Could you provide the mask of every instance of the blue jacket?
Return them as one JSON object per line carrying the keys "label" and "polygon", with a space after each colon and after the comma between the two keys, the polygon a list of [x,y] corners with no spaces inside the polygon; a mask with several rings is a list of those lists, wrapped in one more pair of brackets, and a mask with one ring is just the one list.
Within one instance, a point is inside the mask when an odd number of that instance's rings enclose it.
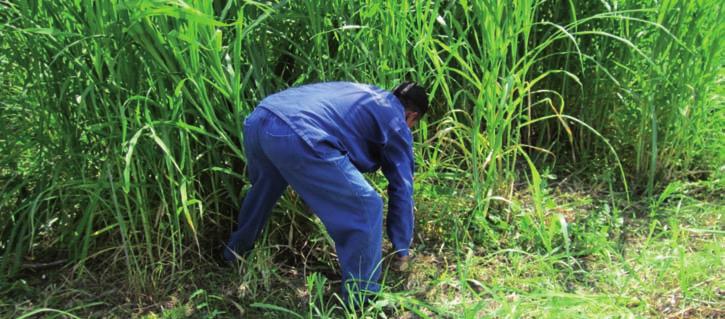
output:
{"label": "blue jacket", "polygon": [[397,98],[391,93],[371,85],[346,82],[330,82],[306,85],[285,90],[267,97],[261,102],[259,106],[272,112],[288,124],[305,142],[312,150],[322,156],[332,151],[340,151],[347,156],[356,168],[363,172],[371,172],[381,168],[389,183],[388,189],[389,201],[387,224],[387,233],[395,249],[402,255],[406,254],[412,240],[414,219],[413,210],[413,176],[414,162],[411,131],[406,125],[404,108]]}

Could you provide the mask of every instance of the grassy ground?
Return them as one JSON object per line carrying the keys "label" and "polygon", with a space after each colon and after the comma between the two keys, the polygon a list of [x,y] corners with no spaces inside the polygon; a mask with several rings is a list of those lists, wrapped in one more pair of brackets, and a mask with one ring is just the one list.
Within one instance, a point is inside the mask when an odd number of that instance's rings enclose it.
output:
{"label": "grassy ground", "polygon": [[[596,189],[572,182],[549,187],[547,213],[564,215],[569,235],[567,248],[547,253],[526,244],[513,229],[496,228],[497,242],[461,246],[448,231],[426,225],[443,225],[443,221],[419,220],[415,254],[410,269],[402,273],[391,272],[386,262],[384,278],[386,287],[375,303],[356,313],[344,309],[337,295],[340,282],[333,250],[323,235],[314,228],[320,224],[314,220],[302,222],[313,234],[310,239],[284,245],[275,241],[272,228],[252,256],[235,268],[218,267],[208,255],[188,262],[188,268],[168,277],[161,273],[148,274],[152,278],[160,278],[158,287],[145,293],[132,293],[125,277],[117,271],[121,251],[105,253],[103,259],[96,258],[84,268],[57,268],[42,264],[28,265],[18,279],[2,289],[1,317],[68,317],[213,318],[238,317],[256,318],[331,317],[402,318],[519,318],[630,318],[641,317],[674,318],[722,318],[725,314],[725,279],[723,275],[723,179],[712,178],[708,181],[674,182],[656,198],[624,204],[627,200],[617,195],[599,195]],[[467,200],[456,194],[434,194],[429,190],[418,196],[419,215],[435,218],[433,211],[446,207],[464,215]],[[532,208],[522,205],[529,200],[523,195],[507,207],[520,207],[521,212],[506,210],[496,214],[504,222],[508,218],[515,223],[518,215]]]}
{"label": "grassy ground", "polygon": [[[725,317],[722,291],[725,130],[722,0],[592,0],[348,1],[76,0],[72,1],[0,0],[0,221],[0,317],[290,318],[323,317],[406,318],[594,317]],[[248,181],[244,175],[243,120],[263,97],[291,86],[329,80],[351,80],[390,88],[404,80],[417,80],[430,89],[432,109],[415,130],[417,221],[413,263],[406,273],[385,272],[385,291],[359,314],[348,311],[338,303],[339,276],[332,243],[295,194],[287,193],[253,255],[236,268],[220,268],[214,261],[215,252],[228,234]],[[382,191],[385,182],[376,174],[372,183]]]}

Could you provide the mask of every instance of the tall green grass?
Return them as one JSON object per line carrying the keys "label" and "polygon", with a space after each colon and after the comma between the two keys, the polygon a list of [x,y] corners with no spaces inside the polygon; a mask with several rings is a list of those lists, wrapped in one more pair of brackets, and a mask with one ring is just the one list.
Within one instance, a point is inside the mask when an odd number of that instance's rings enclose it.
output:
{"label": "tall green grass", "polygon": [[[586,1],[380,1],[90,1],[24,1],[0,2],[0,119],[0,188],[0,241],[2,274],[15,274],[25,259],[67,258],[80,267],[89,260],[127,271],[132,288],[149,291],[210,252],[227,236],[245,189],[242,123],[246,114],[265,96],[290,86],[325,80],[352,80],[390,87],[402,80],[417,80],[431,89],[432,111],[416,130],[417,188],[438,187],[463,194],[473,203],[469,216],[438,216],[441,223],[455,224],[456,242],[496,243],[498,214],[516,192],[530,192],[533,212],[522,215],[519,226],[525,246],[548,253],[570,249],[567,222],[547,209],[544,167],[584,159],[579,166],[611,170],[612,188],[628,192],[628,184],[650,193],[669,177],[687,175],[722,163],[722,129],[722,102],[713,100],[722,57],[722,5],[717,1]],[[300,208],[293,193],[284,201],[288,212],[280,222],[291,230],[269,240],[292,243]],[[418,221],[434,216],[422,209]],[[605,164],[587,166],[592,158]]]}

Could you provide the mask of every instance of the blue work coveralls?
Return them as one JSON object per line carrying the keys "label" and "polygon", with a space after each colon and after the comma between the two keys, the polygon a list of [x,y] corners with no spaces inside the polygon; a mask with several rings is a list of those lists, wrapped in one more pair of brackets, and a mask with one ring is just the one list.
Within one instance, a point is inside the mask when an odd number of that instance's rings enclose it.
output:
{"label": "blue work coveralls", "polygon": [[247,118],[244,127],[244,143],[248,172],[252,185],[245,198],[238,217],[238,225],[229,240],[223,255],[229,260],[252,249],[254,243],[267,221],[272,208],[288,184],[297,192],[320,219],[334,241],[341,266],[344,286],[342,295],[357,291],[378,291],[381,264],[383,205],[381,197],[364,178],[361,172],[371,172],[381,168],[388,181],[389,206],[387,220],[387,234],[398,255],[406,256],[412,240],[414,219],[413,212],[413,171],[414,163],[411,132],[406,124],[403,105],[393,94],[371,85],[346,82],[329,82],[302,86],[285,90],[265,98]]}

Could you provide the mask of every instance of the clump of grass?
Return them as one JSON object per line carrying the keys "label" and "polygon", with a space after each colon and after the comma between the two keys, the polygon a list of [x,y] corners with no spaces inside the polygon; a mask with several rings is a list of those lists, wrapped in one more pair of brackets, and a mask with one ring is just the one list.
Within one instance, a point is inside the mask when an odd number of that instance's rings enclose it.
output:
{"label": "clump of grass", "polygon": [[[575,316],[588,306],[605,313],[652,313],[651,306],[630,306],[631,296],[620,297],[594,284],[601,277],[590,277],[593,288],[580,298],[569,285],[580,286],[587,258],[631,273],[631,261],[620,249],[645,219],[649,244],[672,234],[674,247],[688,244],[679,211],[662,216],[678,186],[666,187],[671,179],[717,179],[722,163],[722,44],[721,4],[716,1],[551,1],[412,1],[271,1],[40,1],[0,1],[0,110],[0,219],[0,273],[17,276],[26,263],[65,261],[79,278],[97,266],[137,295],[156,297],[207,260],[231,229],[245,186],[242,124],[245,115],[265,96],[292,85],[325,80],[354,80],[389,87],[402,80],[416,80],[430,87],[433,109],[416,130],[418,224],[417,250],[440,253],[425,268],[441,278],[410,278],[421,286],[386,292],[368,311],[371,316],[408,311],[419,316],[472,316],[491,310],[496,316],[557,313]],[[260,309],[298,312],[299,304],[279,304],[262,296],[277,287],[285,264],[335,269],[334,246],[294,193],[288,192],[254,256],[234,277],[245,285],[237,298],[255,301]],[[335,279],[313,268],[293,276],[309,297],[305,316],[353,315],[335,304],[328,288]],[[550,187],[563,166],[602,182],[588,189],[609,194],[584,208]],[[677,251],[676,262],[660,268],[677,272],[685,306],[696,303],[691,291],[703,279],[684,272],[689,257],[702,261],[697,268],[708,268],[714,262],[695,252]],[[509,281],[491,283],[482,265],[507,265]],[[206,288],[188,304],[213,304],[216,297]],[[630,195],[643,195],[644,210],[631,211]],[[638,305],[661,304],[636,295]],[[381,190],[385,181],[378,175],[369,178]],[[656,263],[656,258],[642,257],[643,268]],[[719,193],[723,183],[707,186]],[[652,296],[667,283],[647,291]]]}

